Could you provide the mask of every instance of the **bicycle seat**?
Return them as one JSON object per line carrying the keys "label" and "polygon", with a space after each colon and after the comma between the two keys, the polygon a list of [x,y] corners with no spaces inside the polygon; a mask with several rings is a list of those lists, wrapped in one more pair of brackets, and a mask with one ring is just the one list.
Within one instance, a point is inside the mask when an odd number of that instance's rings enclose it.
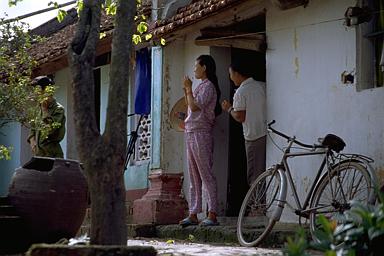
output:
{"label": "bicycle seat", "polygon": [[332,150],[338,153],[343,150],[346,145],[344,141],[339,137],[333,134],[327,134],[322,141],[322,145],[327,147]]}

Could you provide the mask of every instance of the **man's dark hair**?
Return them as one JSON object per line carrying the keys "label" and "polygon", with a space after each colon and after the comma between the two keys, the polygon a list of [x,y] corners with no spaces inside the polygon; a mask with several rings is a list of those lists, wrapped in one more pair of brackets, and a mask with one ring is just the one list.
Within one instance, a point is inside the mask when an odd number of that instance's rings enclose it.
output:
{"label": "man's dark hair", "polygon": [[248,78],[253,76],[255,71],[254,68],[256,68],[252,65],[249,65],[249,63],[242,61],[233,61],[230,66],[231,69],[236,72],[242,75],[243,76]]}
{"label": "man's dark hair", "polygon": [[54,85],[54,83],[52,79],[47,76],[39,76],[35,78],[34,77],[32,84],[35,86],[40,86],[42,90],[45,90],[46,87],[50,85]]}

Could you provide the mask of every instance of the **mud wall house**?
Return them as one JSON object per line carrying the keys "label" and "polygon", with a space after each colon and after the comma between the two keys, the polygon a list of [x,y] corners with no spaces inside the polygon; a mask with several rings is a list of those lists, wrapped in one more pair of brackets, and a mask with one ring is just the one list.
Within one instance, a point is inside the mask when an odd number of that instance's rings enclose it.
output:
{"label": "mud wall house", "polygon": [[[153,36],[166,38],[166,46],[152,48],[153,74],[154,81],[152,89],[156,96],[156,112],[152,113],[153,136],[160,140],[159,144],[151,146],[159,149],[157,164],[150,171],[164,174],[184,171],[183,191],[187,200],[189,183],[182,134],[170,128],[169,113],[174,103],[182,96],[181,77],[186,74],[193,77],[193,63],[200,54],[211,54],[215,59],[223,98],[231,98],[234,92],[228,77],[228,66],[233,59],[240,59],[255,67],[255,78],[267,82],[267,112],[268,120],[276,119],[277,123],[275,127],[308,143],[316,143],[318,138],[330,133],[337,134],[346,141],[345,152],[358,153],[370,156],[375,160],[373,166],[382,182],[384,177],[384,149],[383,144],[384,104],[382,98],[384,93],[382,68],[383,58],[383,24],[377,21],[377,15],[383,7],[378,0],[328,0],[291,1],[273,0],[214,0],[210,1],[152,1],[154,9],[152,18],[156,21],[152,29]],[[217,120],[215,132],[214,171],[218,180],[219,212],[223,216],[236,216],[247,188],[245,178],[245,156],[243,147],[241,126],[231,120],[224,112]],[[290,161],[300,198],[306,196],[321,159],[316,158]],[[361,6],[369,6],[372,17],[369,22],[364,22],[364,17],[344,17],[348,9]],[[280,160],[281,152],[269,139],[267,143],[267,166]],[[139,222],[157,221],[155,215],[151,220],[136,213],[133,207],[134,221]],[[285,211],[284,221],[297,221],[295,217]],[[151,198],[144,196],[143,200],[161,201],[161,196]],[[274,137],[274,142],[283,147],[285,141]],[[143,203],[139,200],[134,202],[138,210]]]}
{"label": "mud wall house", "polygon": [[[344,16],[347,9],[353,6],[379,4],[380,0],[308,0],[234,0],[166,1],[154,0],[145,2],[152,5],[151,33],[156,37],[164,37],[167,43],[164,47],[144,45],[151,53],[151,115],[140,123],[136,153],[125,173],[129,222],[142,223],[168,223],[177,221],[185,212],[186,202],[180,195],[181,189],[187,201],[189,184],[183,134],[172,129],[169,116],[172,107],[182,95],[181,78],[186,74],[193,78],[193,63],[200,54],[211,54],[216,60],[218,77],[223,99],[233,98],[234,89],[229,80],[228,67],[233,59],[244,61],[255,67],[254,78],[267,82],[267,112],[268,120],[276,119],[276,128],[311,143],[328,133],[337,134],[346,141],[345,151],[364,154],[375,159],[373,166],[383,181],[384,175],[384,122],[383,103],[384,89],[379,66],[381,53],[382,39],[379,35],[383,28],[366,22],[360,24],[353,18],[346,20]],[[218,180],[219,212],[221,216],[237,216],[241,202],[247,190],[245,158],[241,125],[231,120],[225,112],[218,117],[215,130],[214,171]],[[45,25],[47,41],[35,49],[40,65],[35,74],[53,74],[58,87],[57,98],[67,109],[67,135],[63,144],[67,158],[77,158],[74,129],[72,119],[70,77],[65,50],[74,32],[75,20],[73,15],[73,20],[58,29],[49,21]],[[112,25],[112,21],[104,20],[101,28],[108,35],[99,42],[97,64],[95,69],[97,94],[100,124],[102,132],[108,88],[109,59]],[[293,161],[294,177],[299,188],[299,197],[304,197],[317,169],[318,159],[314,158],[299,162]],[[6,168],[11,176],[13,169],[29,158],[28,148],[25,142],[26,131],[17,126],[9,137],[15,146],[15,162]],[[267,145],[267,165],[275,163],[282,154],[269,139]],[[131,78],[129,114],[134,111],[135,81]],[[128,130],[135,130],[138,120],[136,116],[128,121]],[[287,221],[296,221],[294,217],[287,214],[283,217]],[[284,141],[274,138],[277,145],[284,145]],[[1,184],[4,194],[6,184]]]}

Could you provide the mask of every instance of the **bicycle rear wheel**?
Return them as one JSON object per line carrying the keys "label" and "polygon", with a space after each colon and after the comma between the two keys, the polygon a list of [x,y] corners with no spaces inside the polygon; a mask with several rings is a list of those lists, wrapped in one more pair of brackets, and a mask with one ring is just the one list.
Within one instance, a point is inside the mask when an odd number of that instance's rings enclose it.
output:
{"label": "bicycle rear wheel", "polygon": [[319,227],[319,226],[316,222],[317,217],[322,214],[329,220],[336,221],[338,224],[343,222],[342,216],[344,212],[350,208],[350,201],[353,200],[365,203],[374,204],[375,200],[373,182],[367,168],[363,165],[357,162],[344,162],[332,168],[330,175],[326,175],[318,184],[315,189],[311,200],[310,229],[313,239],[317,240],[315,232]]}
{"label": "bicycle rear wheel", "polygon": [[244,199],[240,210],[237,225],[237,237],[240,244],[248,247],[259,245],[266,237],[270,232],[276,222],[276,218],[272,218],[274,215],[278,207],[280,192],[282,188],[280,176],[278,171],[268,170],[263,173],[253,182]]}

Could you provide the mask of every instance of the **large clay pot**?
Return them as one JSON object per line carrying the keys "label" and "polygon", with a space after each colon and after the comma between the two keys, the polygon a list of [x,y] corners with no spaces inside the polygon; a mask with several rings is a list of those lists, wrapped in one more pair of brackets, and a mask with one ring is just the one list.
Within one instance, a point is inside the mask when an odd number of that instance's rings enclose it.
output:
{"label": "large clay pot", "polygon": [[75,236],[83,221],[85,215],[87,204],[87,184],[80,165],[78,161],[71,160],[40,157],[33,157],[30,161],[20,168],[16,169],[9,188],[9,197],[11,204],[15,207],[17,212],[24,220],[26,224],[26,230],[29,234],[33,242],[55,242],[62,238],[69,238]]}

